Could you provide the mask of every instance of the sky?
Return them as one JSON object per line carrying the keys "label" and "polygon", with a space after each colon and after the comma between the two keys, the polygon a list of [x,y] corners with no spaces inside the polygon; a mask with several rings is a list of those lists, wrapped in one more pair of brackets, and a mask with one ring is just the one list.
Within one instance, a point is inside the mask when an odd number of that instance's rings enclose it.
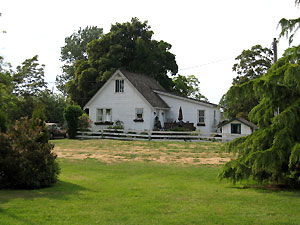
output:
{"label": "sky", "polygon": [[[143,21],[147,20],[154,34],[153,39],[166,41],[172,45],[171,51],[176,57],[180,75],[194,75],[200,80],[200,92],[207,97],[210,102],[218,104],[220,99],[229,89],[236,74],[231,70],[236,58],[243,50],[248,49],[257,44],[270,48],[273,38],[277,38],[279,34],[278,23],[281,18],[293,19],[299,17],[299,8],[295,6],[294,0],[216,0],[212,1],[202,0],[187,0],[183,1],[157,0],[148,1],[138,0],[129,0],[125,1],[119,0],[87,0],[83,1],[71,0],[53,0],[49,1],[31,0],[10,0],[0,2],[0,31],[6,31],[6,33],[0,33],[0,55],[15,67],[19,65],[26,59],[39,55],[39,64],[45,64],[45,81],[49,83],[49,88],[55,87],[55,77],[61,73],[60,51],[64,44],[64,39],[80,28],[88,26],[96,26],[104,29],[104,33],[108,33],[112,24],[130,21],[132,17],[136,17]],[[287,41],[283,37],[278,44],[278,51],[279,57],[288,46]],[[293,44],[299,44],[300,39],[297,35]]]}

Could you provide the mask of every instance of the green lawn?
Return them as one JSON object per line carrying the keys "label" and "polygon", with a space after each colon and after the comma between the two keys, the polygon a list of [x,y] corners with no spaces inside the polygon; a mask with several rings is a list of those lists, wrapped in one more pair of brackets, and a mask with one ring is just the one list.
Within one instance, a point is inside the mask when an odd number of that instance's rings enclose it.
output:
{"label": "green lawn", "polygon": [[[133,161],[113,163],[105,163],[95,159],[71,159],[59,158],[62,171],[59,182],[52,187],[43,189],[26,191],[22,190],[0,190],[0,224],[299,224],[300,218],[300,192],[291,190],[273,191],[255,188],[244,188],[240,185],[235,186],[224,182],[220,183],[215,179],[220,168],[219,166],[159,163],[150,161],[138,162]],[[67,141],[55,141],[58,146],[66,145]]]}

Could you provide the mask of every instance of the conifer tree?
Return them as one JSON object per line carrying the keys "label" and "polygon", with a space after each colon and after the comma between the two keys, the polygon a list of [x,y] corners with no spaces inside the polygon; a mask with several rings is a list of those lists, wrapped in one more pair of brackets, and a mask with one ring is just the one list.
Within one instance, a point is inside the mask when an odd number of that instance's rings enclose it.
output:
{"label": "conifer tree", "polygon": [[258,125],[259,129],[250,135],[237,139],[232,142],[225,144],[224,149],[225,152],[233,152],[238,153],[237,159],[231,161],[225,164],[219,175],[220,179],[226,178],[232,180],[234,183],[241,180],[251,178],[261,183],[275,183],[289,185],[296,185],[300,183],[300,81],[300,46],[286,49],[282,58],[275,64],[271,68],[266,74],[258,78],[243,85],[252,86],[249,90],[254,92],[257,97],[260,96],[260,103],[251,110],[249,114],[250,120]]}

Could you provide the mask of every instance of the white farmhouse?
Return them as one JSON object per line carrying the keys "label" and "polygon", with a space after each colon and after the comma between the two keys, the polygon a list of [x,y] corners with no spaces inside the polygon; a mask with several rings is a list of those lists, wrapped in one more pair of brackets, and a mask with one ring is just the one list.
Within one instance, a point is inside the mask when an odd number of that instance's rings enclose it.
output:
{"label": "white farmhouse", "polygon": [[110,125],[118,120],[123,121],[124,129],[129,130],[151,130],[154,128],[155,118],[159,120],[162,127],[168,122],[178,121],[179,108],[181,107],[184,122],[193,123],[197,130],[208,132],[215,132],[220,120],[220,111],[215,104],[179,96],[169,93],[155,80],[149,76],[129,72],[125,70],[117,70],[112,76],[98,91],[83,108],[88,109],[90,118],[93,121],[92,130],[97,131]]}

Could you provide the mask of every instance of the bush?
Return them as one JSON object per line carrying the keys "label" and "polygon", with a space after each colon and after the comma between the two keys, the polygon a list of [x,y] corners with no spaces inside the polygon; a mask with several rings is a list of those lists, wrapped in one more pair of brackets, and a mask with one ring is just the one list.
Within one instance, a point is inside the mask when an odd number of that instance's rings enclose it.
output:
{"label": "bush", "polygon": [[83,114],[83,111],[80,106],[76,105],[70,105],[66,107],[64,111],[64,117],[67,122],[67,127],[68,125],[67,131],[69,138],[73,139],[76,137],[78,126],[79,117]]}
{"label": "bush", "polygon": [[91,130],[88,128],[91,128],[92,121],[90,119],[88,114],[84,113],[79,117],[78,126],[79,130],[83,131],[87,131]]}
{"label": "bush", "polygon": [[120,130],[124,129],[123,123],[124,124],[122,121],[118,120],[117,121],[116,119],[115,124],[114,126],[108,126],[107,129],[113,129],[117,130],[120,129]]}
{"label": "bush", "polygon": [[60,171],[58,164],[55,160],[57,156],[52,152],[53,144],[47,142],[42,138],[44,135],[44,126],[39,125],[40,121],[36,119],[21,118],[12,128],[8,130],[6,134],[0,132],[0,188],[14,188],[31,189],[47,187],[57,182],[57,177]]}

